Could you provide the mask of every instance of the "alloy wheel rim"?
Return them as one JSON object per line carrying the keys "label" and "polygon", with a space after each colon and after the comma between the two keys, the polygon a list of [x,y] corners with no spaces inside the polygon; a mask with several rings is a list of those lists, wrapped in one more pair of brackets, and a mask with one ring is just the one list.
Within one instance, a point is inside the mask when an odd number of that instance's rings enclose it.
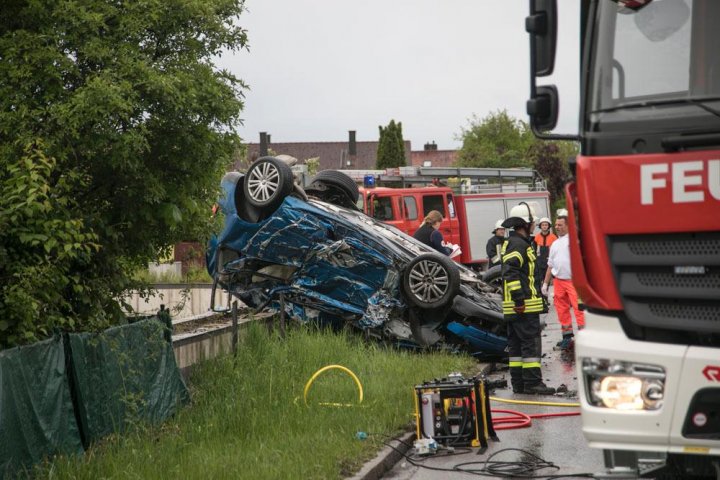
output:
{"label": "alloy wheel rim", "polygon": [[258,202],[265,203],[269,201],[278,191],[280,179],[280,172],[276,166],[269,162],[265,162],[257,166],[250,173],[248,180],[248,192],[253,199]]}
{"label": "alloy wheel rim", "polygon": [[448,290],[449,286],[449,275],[445,268],[437,262],[430,260],[422,260],[413,266],[409,275],[409,286],[412,293],[417,298],[423,302],[428,303],[433,303],[443,298]]}

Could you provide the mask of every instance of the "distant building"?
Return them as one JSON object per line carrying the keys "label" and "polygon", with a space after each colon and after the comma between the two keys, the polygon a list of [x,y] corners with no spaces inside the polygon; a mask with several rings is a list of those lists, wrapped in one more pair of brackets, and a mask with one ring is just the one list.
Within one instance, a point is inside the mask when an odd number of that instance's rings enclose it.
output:
{"label": "distant building", "polygon": [[[378,141],[355,141],[355,132],[350,130],[348,142],[286,142],[280,143],[268,142],[267,148],[276,154],[284,154],[297,158],[300,163],[308,159],[318,157],[320,162],[319,170],[331,169],[366,170],[375,169]],[[426,143],[423,151],[412,151],[411,141],[405,140],[405,149],[406,165],[414,166],[448,167],[453,165],[457,158],[457,150],[438,150],[436,143]],[[260,156],[260,143],[248,143],[247,148],[247,158],[250,163]]]}
{"label": "distant building", "polygon": [[458,150],[438,150],[435,141],[431,143],[425,143],[423,151],[411,151],[411,165],[421,167],[447,167],[454,166],[458,156]]}
{"label": "distant building", "polygon": [[[267,147],[277,154],[284,154],[297,158],[300,163],[310,158],[319,157],[320,165],[319,170],[332,169],[375,169],[378,142],[356,142],[356,155],[349,155],[348,142],[288,142],[286,143],[272,143]],[[258,143],[250,143],[248,147],[248,160],[251,162],[258,158],[260,149]],[[405,141],[406,153],[406,164],[410,163],[410,141]]]}
{"label": "distant building", "polygon": [[[297,158],[300,163],[311,158],[319,157],[320,165],[319,170],[332,169],[348,169],[359,170],[374,169],[376,164],[378,141],[365,141],[359,142],[355,141],[355,131],[349,131],[349,141],[343,142],[288,142],[280,143],[268,142],[268,149],[277,154],[284,154]],[[247,150],[248,159],[251,163],[260,156],[260,143],[250,143]],[[405,141],[405,150],[406,164],[410,166],[411,150],[411,141]]]}

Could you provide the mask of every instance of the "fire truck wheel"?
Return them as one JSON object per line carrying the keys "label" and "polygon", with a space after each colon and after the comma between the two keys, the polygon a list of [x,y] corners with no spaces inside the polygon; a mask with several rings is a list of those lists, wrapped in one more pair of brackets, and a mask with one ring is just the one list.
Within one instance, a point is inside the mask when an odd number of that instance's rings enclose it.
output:
{"label": "fire truck wheel", "polygon": [[311,182],[311,186],[318,186],[333,187],[339,189],[346,195],[347,195],[352,204],[357,203],[359,196],[359,190],[355,181],[346,174],[342,172],[334,170],[324,170],[317,173],[313,178]]}
{"label": "fire truck wheel", "polygon": [[243,190],[247,203],[257,208],[266,215],[273,212],[282,202],[286,196],[293,192],[293,174],[291,168],[284,162],[273,157],[261,157],[250,166],[244,178]]}
{"label": "fire truck wheel", "polygon": [[502,267],[500,264],[489,269],[483,274],[482,279],[485,283],[495,288],[498,293],[502,293]]}
{"label": "fire truck wheel", "polygon": [[403,273],[402,285],[403,291],[409,303],[422,309],[430,309],[442,307],[450,302],[459,291],[460,283],[460,275],[456,264],[449,257],[436,253],[426,253],[418,256],[408,263]]}

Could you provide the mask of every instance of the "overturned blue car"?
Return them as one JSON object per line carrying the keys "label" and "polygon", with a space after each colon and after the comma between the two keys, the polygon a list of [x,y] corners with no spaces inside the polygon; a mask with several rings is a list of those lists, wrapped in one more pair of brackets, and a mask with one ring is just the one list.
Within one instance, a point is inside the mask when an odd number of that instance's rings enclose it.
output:
{"label": "overturned blue car", "polygon": [[222,179],[223,196],[218,203],[225,222],[223,231],[211,240],[207,254],[208,271],[217,285],[255,310],[284,308],[289,317],[300,322],[311,322],[338,327],[349,325],[383,341],[414,347],[463,347],[475,354],[502,354],[506,345],[506,329],[497,288],[482,281],[478,275],[396,229],[370,218],[357,209],[358,189],[354,181],[340,171],[322,170],[305,189],[295,184],[291,167],[275,157],[262,157],[254,162],[245,174],[231,172]]}

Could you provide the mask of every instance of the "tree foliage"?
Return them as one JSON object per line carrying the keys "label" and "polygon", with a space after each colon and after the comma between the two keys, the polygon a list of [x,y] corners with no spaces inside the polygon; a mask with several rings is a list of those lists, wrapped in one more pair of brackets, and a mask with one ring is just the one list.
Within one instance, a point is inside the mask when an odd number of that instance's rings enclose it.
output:
{"label": "tree foliage", "polygon": [[551,205],[556,206],[562,203],[564,196],[564,186],[571,179],[567,159],[578,154],[578,145],[572,142],[548,141],[537,140],[526,123],[510,116],[504,110],[492,113],[479,120],[476,115],[470,120],[468,128],[463,129],[460,138],[463,144],[458,156],[458,165],[464,167],[478,167],[501,168],[521,167],[534,168],[547,183]]}
{"label": "tree foliage", "polygon": [[466,167],[505,168],[516,167],[531,167],[530,150],[536,140],[526,123],[510,116],[503,110],[492,113],[480,120],[475,114],[469,121],[468,127],[462,129],[459,139],[463,143],[458,155],[457,166]]}
{"label": "tree foliage", "polygon": [[550,196],[550,202],[552,207],[557,208],[564,198],[564,188],[566,184],[570,179],[570,173],[567,160],[571,157],[577,155],[578,151],[577,143],[569,142],[539,141],[531,148],[532,164],[534,169],[545,179]]}
{"label": "tree foliage", "polygon": [[243,0],[173,0],[142,2],[115,2],[104,0],[69,2],[16,0],[4,3],[0,24],[0,239],[0,347],[41,338],[55,329],[83,329],[122,320],[118,301],[134,284],[130,274],[178,241],[201,236],[209,226],[209,212],[224,165],[229,164],[239,140],[235,131],[242,106],[243,82],[226,71],[218,71],[213,62],[222,51],[244,48],[247,33],[233,23],[244,9]]}
{"label": "tree foliage", "polygon": [[383,169],[403,166],[406,164],[404,142],[402,131],[402,123],[391,120],[389,124],[385,127],[379,126],[379,138],[377,154],[376,169]]}

